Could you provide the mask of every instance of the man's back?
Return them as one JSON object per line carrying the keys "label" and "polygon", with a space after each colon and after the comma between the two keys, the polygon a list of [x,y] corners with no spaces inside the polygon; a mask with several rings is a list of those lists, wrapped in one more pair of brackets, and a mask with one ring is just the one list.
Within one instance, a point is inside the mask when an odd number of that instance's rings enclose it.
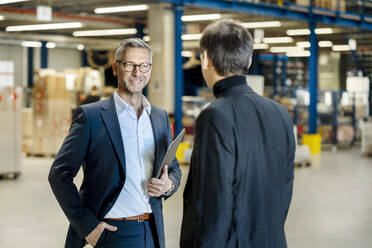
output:
{"label": "man's back", "polygon": [[[188,184],[185,190],[185,214],[183,228],[195,230],[191,233],[183,233],[181,240],[181,247],[254,247],[261,248],[286,247],[284,231],[284,224],[291,198],[293,182],[293,159],[295,146],[291,121],[288,114],[284,108],[278,104],[256,94],[245,83],[245,77],[232,77],[223,80],[222,85],[216,93],[218,99],[201,113],[197,121],[194,151]],[[231,87],[236,81],[241,83]]]}

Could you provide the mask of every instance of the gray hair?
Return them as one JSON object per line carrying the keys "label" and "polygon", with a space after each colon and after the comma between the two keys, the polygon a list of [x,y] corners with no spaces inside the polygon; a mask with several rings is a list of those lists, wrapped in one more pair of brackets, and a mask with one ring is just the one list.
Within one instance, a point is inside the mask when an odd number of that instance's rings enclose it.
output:
{"label": "gray hair", "polygon": [[129,38],[123,40],[117,49],[115,55],[115,59],[116,61],[120,61],[121,60],[126,47],[139,48],[144,48],[148,50],[150,54],[150,62],[152,62],[152,50],[151,48],[146,42],[139,38]]}

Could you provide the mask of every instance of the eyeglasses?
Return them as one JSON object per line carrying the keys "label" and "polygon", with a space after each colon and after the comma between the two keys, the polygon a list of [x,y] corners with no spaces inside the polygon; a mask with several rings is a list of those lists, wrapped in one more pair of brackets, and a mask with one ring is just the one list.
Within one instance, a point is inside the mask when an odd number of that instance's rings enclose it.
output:
{"label": "eyeglasses", "polygon": [[142,73],[146,73],[150,70],[152,65],[151,63],[147,63],[135,64],[131,62],[125,62],[117,61],[117,62],[122,64],[126,72],[131,72],[135,71],[137,66],[139,67],[139,69]]}

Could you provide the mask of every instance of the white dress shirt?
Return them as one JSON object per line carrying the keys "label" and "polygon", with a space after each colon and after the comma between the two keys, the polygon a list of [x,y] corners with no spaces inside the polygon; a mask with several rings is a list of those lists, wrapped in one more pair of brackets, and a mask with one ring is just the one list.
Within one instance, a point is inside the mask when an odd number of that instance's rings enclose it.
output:
{"label": "white dress shirt", "polygon": [[135,216],[145,213],[151,213],[152,211],[149,201],[148,190],[147,191],[149,180],[153,177],[155,147],[152,127],[150,119],[151,106],[147,99],[142,94],[142,102],[143,110],[139,118],[134,108],[128,104],[115,92],[114,99],[124,145],[126,168],[126,180],[119,196],[111,210],[107,214],[104,218],[117,218]]}

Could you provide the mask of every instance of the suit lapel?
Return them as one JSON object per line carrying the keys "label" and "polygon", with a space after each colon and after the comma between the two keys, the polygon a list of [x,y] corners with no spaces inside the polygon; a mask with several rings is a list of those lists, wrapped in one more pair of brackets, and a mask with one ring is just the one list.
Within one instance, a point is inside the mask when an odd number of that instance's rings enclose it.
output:
{"label": "suit lapel", "polygon": [[160,133],[162,129],[162,122],[159,114],[156,108],[152,107],[151,109],[150,118],[151,121],[154,138],[155,148],[155,152],[154,165],[153,176],[155,176],[161,164],[159,153],[161,150],[161,146],[160,141],[161,143],[160,134]]}
{"label": "suit lapel", "polygon": [[120,126],[117,115],[116,110],[115,104],[113,96],[109,99],[108,99],[102,107],[101,115],[104,122],[106,128],[109,134],[111,140],[114,146],[115,150],[125,174],[126,170],[125,161],[125,152],[122,138]]}

